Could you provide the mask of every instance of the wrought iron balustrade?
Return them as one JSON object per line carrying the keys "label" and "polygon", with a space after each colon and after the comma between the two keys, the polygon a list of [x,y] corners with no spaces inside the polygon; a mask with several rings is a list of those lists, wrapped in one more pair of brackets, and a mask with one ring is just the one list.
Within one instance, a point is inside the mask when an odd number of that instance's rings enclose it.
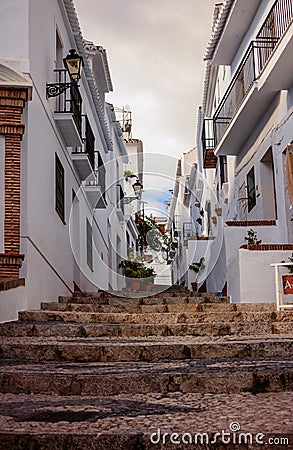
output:
{"label": "wrought iron balustrade", "polygon": [[246,53],[219,106],[214,115],[214,119],[215,144],[217,144],[223,135],[225,131],[250,89],[252,85],[257,79],[261,73],[266,63],[273,51],[279,39],[277,38],[269,38],[256,41],[252,41]]}
{"label": "wrought iron balustrade", "polygon": [[91,127],[87,116],[85,114],[84,118],[85,122],[85,145],[84,143],[85,148],[85,152],[88,154],[89,160],[93,169],[95,168],[95,138]]}
{"label": "wrought iron balustrade", "polygon": [[257,40],[265,38],[281,38],[285,32],[287,28],[291,22],[293,17],[293,4],[292,0],[276,0],[269,13],[257,36]]}
{"label": "wrought iron balustrade", "polygon": [[79,153],[83,153],[87,154],[90,164],[93,170],[95,170],[95,138],[89,121],[87,115],[81,115],[81,127],[82,139],[84,143],[82,147],[75,147],[73,153],[74,154]]}
{"label": "wrought iron balustrade", "polygon": [[215,145],[219,142],[225,131],[251,87],[253,83],[260,75],[267,63],[279,41],[286,31],[293,18],[293,5],[292,0],[277,0],[271,9],[256,38],[256,40],[252,41],[233,78],[223,98],[214,115]]}
{"label": "wrought iron balustrade", "polygon": [[215,168],[217,163],[217,158],[214,154],[215,143],[214,132],[214,123],[213,119],[204,119],[202,134],[203,161],[203,167],[206,168]]}
{"label": "wrought iron balustrade", "polygon": [[[55,71],[57,79],[55,85],[54,83],[54,88],[58,90],[61,93],[55,98],[56,102],[55,113],[71,113],[74,120],[76,126],[80,135],[82,135],[82,98],[80,93],[78,87],[77,83],[70,81],[67,71],[64,69],[57,69]],[[70,85],[69,89],[64,90],[64,86],[68,85],[69,83]]]}
{"label": "wrought iron balustrade", "polygon": [[123,200],[124,196],[124,192],[121,185],[119,184],[117,184],[117,208],[121,209],[121,210],[124,216],[124,202]]}

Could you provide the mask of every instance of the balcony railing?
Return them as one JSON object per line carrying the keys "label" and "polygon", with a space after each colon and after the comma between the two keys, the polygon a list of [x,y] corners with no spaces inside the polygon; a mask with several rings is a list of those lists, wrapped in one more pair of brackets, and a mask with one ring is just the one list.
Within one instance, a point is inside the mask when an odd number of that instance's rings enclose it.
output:
{"label": "balcony railing", "polygon": [[[82,98],[79,91],[77,84],[73,83],[68,90],[66,90],[56,97],[56,106],[55,113],[71,113],[74,120],[76,126],[80,135],[82,134]],[[57,78],[57,84],[61,85],[65,83],[69,83],[68,75],[66,69],[59,69],[55,70]]]}
{"label": "balcony railing", "polygon": [[257,36],[257,40],[259,39],[276,37],[281,38],[285,32],[289,24],[291,23],[293,15],[293,5],[292,0],[277,0],[272,7],[270,12],[265,21]]}
{"label": "balcony railing", "polygon": [[203,129],[202,134],[203,159],[203,167],[206,168],[215,168],[217,163],[217,158],[214,154],[215,143],[214,134],[214,123],[213,119],[204,119]]}
{"label": "balcony railing", "polygon": [[87,116],[85,114],[84,118],[85,122],[85,141],[84,148],[85,146],[85,151],[88,155],[91,165],[94,170],[95,166],[95,153],[94,155],[95,147],[95,138],[91,127]]}
{"label": "balcony railing", "polygon": [[223,135],[225,131],[251,87],[254,81],[258,78],[275,47],[279,39],[277,38],[269,38],[256,41],[252,41],[237,71],[218,108],[214,115],[214,119],[215,143],[217,144]]}
{"label": "balcony railing", "polygon": [[272,54],[277,44],[286,31],[292,21],[293,15],[293,7],[292,0],[277,0],[274,4],[259,32],[255,41],[252,41],[246,53],[221,102],[214,115],[215,146],[217,145],[245,97],[249,91],[253,83],[260,75]]}
{"label": "balcony railing", "polygon": [[121,185],[119,184],[118,183],[116,187],[117,189],[117,207],[122,213],[124,216],[124,202],[123,200],[124,196],[124,192]]}
{"label": "balcony railing", "polygon": [[80,146],[73,147],[72,153],[71,153],[74,164],[78,172],[81,179],[84,180],[90,175],[93,175],[95,168],[95,138],[88,119],[86,115],[82,115],[82,142]]}

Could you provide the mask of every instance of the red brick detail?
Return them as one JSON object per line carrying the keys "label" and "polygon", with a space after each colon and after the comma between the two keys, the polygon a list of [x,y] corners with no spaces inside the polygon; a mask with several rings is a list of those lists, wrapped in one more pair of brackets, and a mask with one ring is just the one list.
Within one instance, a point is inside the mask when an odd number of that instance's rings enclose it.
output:
{"label": "red brick detail", "polygon": [[1,253],[0,256],[0,278],[13,279],[15,279],[19,277],[19,270],[21,266],[24,259],[25,255],[17,253]]}
{"label": "red brick detail", "polygon": [[4,228],[4,251],[9,253],[14,252],[19,253],[20,249],[20,156],[20,135],[6,135],[5,142],[5,205]]}
{"label": "red brick detail", "polygon": [[216,168],[217,164],[217,158],[214,153],[214,149],[207,149],[205,153],[204,162],[203,167],[207,169],[212,168],[212,169]]}
{"label": "red brick detail", "polygon": [[5,134],[3,135],[12,134],[19,134],[20,136],[24,133],[25,125],[20,123],[21,124],[16,125],[15,123],[5,122],[1,122],[0,120],[0,134]]}
{"label": "red brick detail", "polygon": [[5,175],[4,186],[5,190],[4,195],[5,208],[4,219],[4,254],[0,254],[0,278],[18,278],[19,272],[24,256],[20,254],[20,191],[21,169],[20,165],[21,159],[21,141],[25,126],[21,121],[22,112],[28,97],[28,90],[25,88],[9,87],[0,88],[0,134],[5,135]]}
{"label": "red brick detail", "polygon": [[228,226],[248,227],[251,226],[275,226],[276,224],[276,220],[255,220],[253,221],[227,221],[226,224]]}
{"label": "red brick detail", "polygon": [[246,244],[239,247],[242,249],[254,250],[269,251],[276,251],[293,250],[293,244]]}
{"label": "red brick detail", "polygon": [[23,278],[19,278],[17,279],[0,279],[0,291],[4,291],[16,288],[20,286],[25,286],[25,279]]}

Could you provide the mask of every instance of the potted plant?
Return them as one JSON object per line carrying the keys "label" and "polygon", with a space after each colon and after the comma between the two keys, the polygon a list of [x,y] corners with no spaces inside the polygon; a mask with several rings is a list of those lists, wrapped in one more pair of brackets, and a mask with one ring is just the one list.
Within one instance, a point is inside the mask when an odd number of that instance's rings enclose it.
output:
{"label": "potted plant", "polygon": [[196,273],[195,281],[190,283],[194,292],[198,291],[197,290],[197,281],[199,277],[200,273],[201,274],[205,267],[204,260],[205,262],[205,258],[203,256],[198,262],[192,263],[188,268]]}
{"label": "potted plant", "polygon": [[150,292],[152,289],[154,283],[154,279],[156,275],[156,273],[154,269],[150,267],[151,268],[148,268],[144,267],[143,275],[142,278],[141,283],[142,281],[142,289],[148,292]]}
{"label": "potted plant", "polygon": [[140,280],[141,268],[143,265],[141,262],[129,260],[123,260],[119,265],[120,268],[122,268],[123,275],[127,278],[127,285],[133,290],[140,290],[140,284],[141,286]]}
{"label": "potted plant", "polygon": [[[284,266],[289,270],[289,274],[282,275],[283,291],[285,295],[293,294],[293,264],[291,264],[287,266]],[[293,263],[293,252],[291,256],[291,257],[288,258],[291,263]],[[284,262],[286,261],[281,261]]]}
{"label": "potted plant", "polygon": [[247,242],[247,248],[252,250],[254,249],[256,250],[260,248],[260,245],[262,241],[257,239],[257,233],[252,229],[251,229],[247,232],[248,236],[244,238]]}
{"label": "potted plant", "polygon": [[119,265],[120,268],[122,268],[123,275],[127,278],[127,283],[130,288],[137,291],[145,287],[146,284],[153,284],[156,274],[153,268],[147,268],[142,262],[130,260],[123,260]]}

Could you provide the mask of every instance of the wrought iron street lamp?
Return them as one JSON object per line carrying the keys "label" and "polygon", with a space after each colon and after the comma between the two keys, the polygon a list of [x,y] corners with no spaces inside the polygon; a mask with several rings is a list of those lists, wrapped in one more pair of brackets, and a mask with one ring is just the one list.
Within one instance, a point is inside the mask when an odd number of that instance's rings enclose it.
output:
{"label": "wrought iron street lamp", "polygon": [[126,196],[123,198],[123,202],[126,204],[128,204],[134,200],[138,200],[140,198],[142,189],[143,187],[138,178],[137,178],[135,183],[132,185],[134,192],[135,196]]}
{"label": "wrought iron street lamp", "polygon": [[59,83],[47,83],[46,90],[47,98],[59,96],[61,94],[70,87],[74,86],[78,87],[77,82],[81,77],[82,73],[83,59],[76,51],[75,49],[71,49],[68,54],[63,60],[64,65],[66,69],[71,80],[71,82]]}
{"label": "wrought iron street lamp", "polygon": [[67,70],[72,81],[77,81],[81,78],[83,62],[83,58],[77,54],[76,50],[75,49],[71,49],[70,51],[69,49],[69,54],[63,60],[64,65]]}

